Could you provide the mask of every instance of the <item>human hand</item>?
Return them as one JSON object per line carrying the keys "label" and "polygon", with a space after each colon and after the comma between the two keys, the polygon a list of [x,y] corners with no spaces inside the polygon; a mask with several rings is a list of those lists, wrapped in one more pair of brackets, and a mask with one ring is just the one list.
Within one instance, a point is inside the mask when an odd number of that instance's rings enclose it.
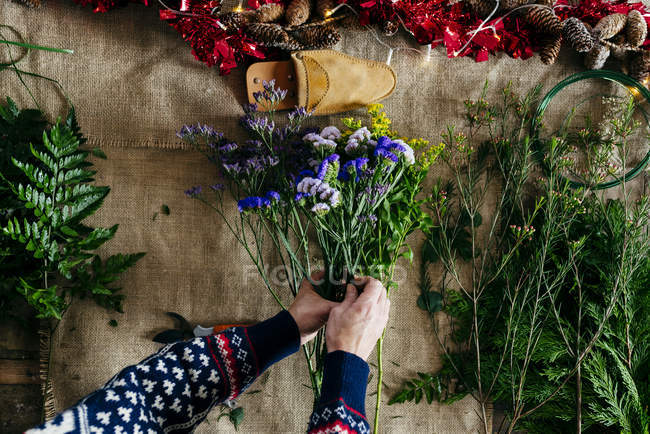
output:
{"label": "human hand", "polygon": [[377,341],[381,336],[388,320],[390,307],[390,302],[387,297],[386,290],[378,280],[368,277],[360,279],[354,281],[358,286],[363,284],[363,291],[359,296],[356,285],[347,284],[345,299],[331,310],[327,323],[326,334],[326,340],[328,352],[340,350],[354,354],[366,361]]}
{"label": "human hand", "polygon": [[[288,311],[292,316],[297,325],[300,332],[301,345],[305,344],[313,338],[318,330],[326,323],[331,310],[337,303],[329,301],[323,298],[315,292],[313,287],[309,280],[305,278],[302,282],[297,295]],[[323,270],[311,274],[311,281],[315,282],[321,280],[325,274]]]}

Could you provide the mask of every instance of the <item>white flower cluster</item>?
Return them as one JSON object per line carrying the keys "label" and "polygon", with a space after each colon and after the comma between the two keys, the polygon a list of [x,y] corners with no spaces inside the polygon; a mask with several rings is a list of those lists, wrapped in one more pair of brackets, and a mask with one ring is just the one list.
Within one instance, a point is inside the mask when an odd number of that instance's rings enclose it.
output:
{"label": "white flower cluster", "polygon": [[334,152],[336,149],[337,144],[336,144],[335,140],[341,137],[341,134],[337,127],[332,126],[328,126],[323,129],[320,134],[312,133],[306,134],[303,138],[304,141],[312,144],[315,149],[321,149],[327,152]]}
{"label": "white flower cluster", "polygon": [[415,158],[413,149],[401,139],[396,139],[392,141],[403,146],[406,150],[402,155],[403,155],[408,165],[411,165],[415,163]]}
{"label": "white flower cluster", "polygon": [[314,205],[311,209],[312,212],[318,215],[323,215],[330,211],[330,206],[325,203],[321,203],[319,202]]}
{"label": "white flower cluster", "polygon": [[[297,188],[298,193],[308,194],[326,202],[321,204],[327,206],[329,211],[329,207],[335,207],[339,204],[340,198],[340,192],[325,182],[315,178],[308,177],[304,178],[298,183]],[[322,207],[318,208],[322,210]]]}
{"label": "white flower cluster", "polygon": [[355,131],[348,139],[347,144],[345,148],[346,153],[353,154],[358,151],[366,151],[368,145],[372,146],[376,146],[377,142],[371,139],[371,133],[366,127],[362,127]]}

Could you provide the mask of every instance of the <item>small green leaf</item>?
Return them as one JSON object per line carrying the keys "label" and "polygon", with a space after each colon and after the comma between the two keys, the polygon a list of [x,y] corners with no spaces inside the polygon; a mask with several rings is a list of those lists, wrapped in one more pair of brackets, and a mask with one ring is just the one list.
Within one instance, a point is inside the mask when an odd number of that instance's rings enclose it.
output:
{"label": "small green leaf", "polygon": [[107,157],[106,155],[100,148],[96,147],[92,150],[92,154],[96,157],[103,159],[107,159]]}
{"label": "small green leaf", "polygon": [[170,214],[170,210],[168,206],[169,205],[163,204],[161,207],[161,211],[164,215],[168,215]]}
{"label": "small green leaf", "polygon": [[233,425],[236,431],[238,431],[238,429],[242,422],[244,417],[244,411],[243,407],[239,407],[232,410],[229,415],[229,419]]}
{"label": "small green leaf", "polygon": [[438,292],[434,291],[429,291],[420,295],[417,300],[417,305],[420,309],[433,313],[440,311],[442,308],[442,303],[443,299],[442,295]]}
{"label": "small green leaf", "polygon": [[109,322],[109,325],[112,327],[117,327],[118,325],[118,324],[117,320],[113,319],[112,318]]}

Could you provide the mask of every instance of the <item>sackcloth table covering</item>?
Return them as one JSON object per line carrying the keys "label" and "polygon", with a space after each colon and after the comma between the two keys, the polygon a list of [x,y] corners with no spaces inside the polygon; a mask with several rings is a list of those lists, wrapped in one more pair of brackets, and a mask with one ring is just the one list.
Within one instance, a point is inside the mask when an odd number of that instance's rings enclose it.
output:
{"label": "sackcloth table covering", "polygon": [[[54,398],[57,410],[62,410],[106,382],[122,367],[137,362],[160,347],[150,340],[155,333],[172,325],[164,313],[171,310],[205,326],[218,323],[250,323],[267,318],[279,310],[251,266],[250,260],[215,214],[198,202],[184,197],[183,190],[195,184],[208,185],[215,182],[215,168],[201,155],[181,144],[174,134],[182,125],[199,122],[214,126],[235,138],[241,137],[237,122],[245,96],[243,68],[223,77],[194,59],[188,47],[174,29],[159,20],[156,8],[133,5],[104,14],[94,14],[90,8],[79,8],[72,1],[48,0],[43,8],[34,11],[4,0],[0,7],[0,23],[9,24],[35,44],[74,49],[74,55],[32,51],[20,67],[58,79],[77,109],[78,119],[91,145],[103,148],[109,159],[95,159],[98,184],[113,188],[103,207],[92,219],[93,225],[121,225],[115,238],[102,249],[104,253],[147,251],[147,255],[120,282],[126,297],[124,314],[111,313],[87,301],[76,301],[57,330],[52,358]],[[514,90],[524,92],[538,82],[548,87],[581,68],[579,60],[564,51],[557,65],[547,67],[536,58],[523,61],[499,55],[479,64],[470,58],[447,59],[443,49],[435,49],[428,63],[424,55],[403,50],[395,51],[391,63],[398,77],[397,91],[383,103],[395,129],[404,135],[438,141],[445,125],[459,121],[465,98],[478,96],[486,80],[490,81],[489,97],[494,96],[510,81]],[[478,408],[469,397],[452,405],[424,404],[385,405],[389,397],[398,390],[404,379],[420,371],[434,371],[442,361],[427,314],[417,308],[418,259],[412,267],[403,264],[403,282],[392,295],[392,309],[385,347],[385,379],[382,433],[467,433],[479,431]],[[246,414],[240,433],[304,432],[312,407],[304,358],[298,354],[279,363],[250,388],[261,392],[244,395],[240,400]],[[385,61],[389,52],[367,30],[346,31],[338,49],[350,55]],[[64,114],[67,106],[59,90],[46,82],[27,78],[37,100],[54,116]],[[13,73],[4,72],[0,80],[2,91],[24,105],[33,105]],[[197,432],[235,432],[226,418],[217,423],[215,410]],[[394,46],[418,46],[404,35],[383,40]],[[340,125],[338,115],[315,118],[315,125]],[[367,397],[368,418],[373,418],[374,396]],[[153,217],[163,203],[169,206],[170,214]],[[118,327],[108,325],[112,318],[118,321]],[[376,389],[371,380],[369,394]],[[434,176],[443,170],[435,166]]]}

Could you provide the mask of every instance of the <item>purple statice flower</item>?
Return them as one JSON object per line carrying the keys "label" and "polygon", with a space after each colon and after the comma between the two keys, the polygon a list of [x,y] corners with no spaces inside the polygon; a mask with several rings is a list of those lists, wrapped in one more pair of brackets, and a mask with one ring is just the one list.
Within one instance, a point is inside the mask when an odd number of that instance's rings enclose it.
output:
{"label": "purple statice flower", "polygon": [[391,161],[395,163],[397,163],[399,160],[397,156],[386,148],[380,147],[378,145],[373,154],[376,157],[384,158],[387,161]]}
{"label": "purple statice flower", "polygon": [[186,196],[191,197],[196,197],[201,193],[202,189],[203,188],[199,185],[198,185],[190,188],[184,192]]}
{"label": "purple statice flower", "polygon": [[370,131],[369,131],[367,127],[361,127],[349,136],[349,139],[352,139],[358,141],[356,142],[361,142],[365,141],[370,140],[372,135]]}
{"label": "purple statice flower", "polygon": [[313,110],[311,111],[307,111],[305,107],[296,107],[295,109],[291,111],[287,114],[287,118],[289,122],[295,122],[299,123],[303,121],[307,118],[310,117],[313,112]]}
{"label": "purple statice flower", "polygon": [[271,190],[266,193],[265,197],[272,202],[275,201],[279,201],[280,199],[280,194],[276,191]]}
{"label": "purple statice flower", "polygon": [[238,201],[238,209],[240,213],[245,212],[251,210],[260,209],[270,207],[271,203],[269,199],[262,197],[255,196],[251,196]]}
{"label": "purple statice flower", "polygon": [[364,174],[368,166],[369,159],[364,157],[360,157],[349,161],[345,163],[340,172],[337,178],[344,181],[349,181],[354,174],[355,177],[355,181],[359,182],[361,175]]}
{"label": "purple statice flower", "polygon": [[274,130],[275,126],[274,122],[270,120],[263,116],[255,116],[251,114],[247,114],[240,118],[240,125],[245,129],[250,132],[256,133],[261,135],[263,134],[270,133]]}
{"label": "purple statice flower", "polygon": [[414,152],[412,148],[402,140],[399,139],[393,140],[385,136],[379,138],[375,151],[375,156],[383,156],[395,162],[398,162],[393,157],[387,156],[386,151],[396,157],[396,153],[401,154],[404,158],[408,165],[414,164],[415,161]]}
{"label": "purple statice flower", "polygon": [[239,162],[232,163],[228,163],[224,162],[222,166],[225,172],[231,175],[236,175],[240,174],[243,170]]}
{"label": "purple statice flower", "polygon": [[374,205],[376,203],[377,199],[386,194],[389,188],[389,184],[377,184],[365,187],[362,191],[358,193],[356,199],[359,200],[366,200],[370,205]]}
{"label": "purple statice flower", "polygon": [[217,132],[210,126],[198,123],[195,125],[183,125],[176,135],[182,139],[191,139],[195,136],[203,136],[207,141],[214,140],[218,139],[222,137],[221,133]]}
{"label": "purple statice flower", "polygon": [[225,190],[225,185],[221,183],[217,183],[210,186],[211,189],[218,192],[221,191]]}
{"label": "purple statice flower", "polygon": [[311,209],[312,212],[318,215],[322,215],[326,214],[330,211],[330,207],[328,204],[324,203],[316,203]]}
{"label": "purple statice flower", "polygon": [[254,103],[250,103],[250,104],[247,103],[242,106],[243,109],[246,114],[251,114],[257,112],[258,108],[258,105]]}
{"label": "purple statice flower", "polygon": [[226,143],[225,145],[218,147],[217,151],[218,150],[221,153],[228,153],[233,151],[237,149],[238,147],[237,143],[231,142],[233,143]]}
{"label": "purple statice flower", "polygon": [[402,153],[408,165],[411,165],[415,163],[415,159],[414,152],[411,146],[410,146],[402,140],[398,139],[397,139],[392,142],[399,144],[404,150]]}
{"label": "purple statice flower", "polygon": [[320,136],[325,139],[330,140],[336,140],[340,138],[341,137],[341,133],[339,129],[337,127],[333,126],[330,126],[323,128],[324,129],[320,132]]}
{"label": "purple statice flower", "polygon": [[310,178],[315,176],[314,172],[311,170],[304,170],[300,171],[295,179],[295,185],[297,186],[300,181],[305,178],[310,177]]}
{"label": "purple statice flower", "polygon": [[[322,183],[322,181],[318,179],[310,177],[304,177],[297,185],[297,191],[300,193],[305,193],[311,195],[316,194],[318,188]],[[313,189],[313,194],[312,192]]]}
{"label": "purple statice flower", "polygon": [[269,81],[263,81],[263,89],[264,90],[252,93],[254,98],[258,104],[267,105],[268,103],[272,104],[276,104],[285,99],[288,92],[287,90],[283,90],[275,87],[275,80],[271,80]]}
{"label": "purple statice flower", "polygon": [[321,180],[327,180],[336,179],[339,169],[339,162],[340,158],[338,154],[332,154],[325,158],[320,164],[318,168],[317,174],[317,178]]}
{"label": "purple statice flower", "polygon": [[313,132],[311,132],[306,134],[302,137],[303,141],[308,142],[316,142],[324,139],[319,135],[320,134]]}
{"label": "purple statice flower", "polygon": [[367,215],[360,215],[357,217],[359,222],[363,223],[366,222],[370,222],[373,224],[377,222],[377,216],[373,214],[369,214]]}
{"label": "purple statice flower", "polygon": [[176,136],[181,139],[185,139],[192,136],[196,134],[194,125],[183,125],[180,130],[176,133]]}
{"label": "purple statice flower", "polygon": [[367,149],[364,145],[360,145],[357,140],[349,139],[344,149],[347,154],[349,155],[353,155],[358,153],[363,152]]}
{"label": "purple statice flower", "polygon": [[329,185],[328,183],[316,178],[306,177],[299,182],[297,186],[297,190],[299,194],[305,194],[311,196],[316,196],[325,201],[328,201],[331,207],[335,207],[339,204],[340,192]]}
{"label": "purple statice flower", "polygon": [[304,199],[311,196],[309,193],[306,193],[300,192],[295,195],[294,200],[297,202],[299,202]]}

